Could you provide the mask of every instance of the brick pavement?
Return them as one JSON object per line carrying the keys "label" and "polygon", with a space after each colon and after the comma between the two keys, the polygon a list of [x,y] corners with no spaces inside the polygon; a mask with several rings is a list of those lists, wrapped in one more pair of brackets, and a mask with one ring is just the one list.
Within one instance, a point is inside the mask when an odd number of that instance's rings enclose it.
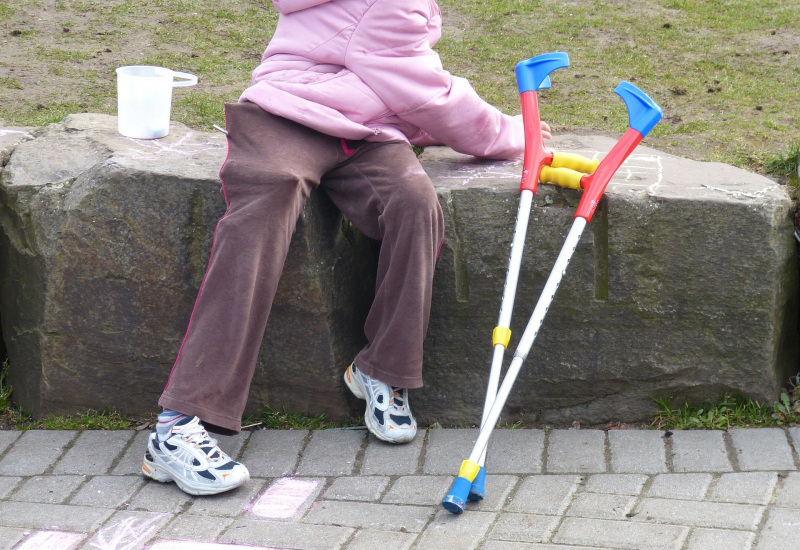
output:
{"label": "brick pavement", "polygon": [[145,480],[138,472],[147,434],[134,432],[56,431],[0,432],[0,549],[101,550],[367,549],[614,550],[784,550],[800,547],[800,473],[797,469],[800,428],[769,428],[665,433],[645,430],[500,430],[490,443],[485,501],[469,504],[466,513],[454,517],[439,505],[478,431],[439,429],[422,432],[411,445],[386,445],[359,429],[319,431],[254,431],[220,439],[222,448],[248,466],[253,477],[247,485],[229,493],[210,497],[190,497],[172,485]]}

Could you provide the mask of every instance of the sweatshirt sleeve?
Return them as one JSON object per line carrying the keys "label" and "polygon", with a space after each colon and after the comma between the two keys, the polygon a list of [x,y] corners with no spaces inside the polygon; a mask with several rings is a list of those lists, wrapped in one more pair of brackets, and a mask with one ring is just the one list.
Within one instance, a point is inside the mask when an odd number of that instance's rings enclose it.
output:
{"label": "sweatshirt sleeve", "polygon": [[443,69],[438,55],[431,48],[429,37],[429,20],[433,3],[428,0],[376,0],[366,13],[354,31],[348,48],[346,61],[347,67],[363,80],[397,116],[419,128],[432,139],[463,153],[485,158],[508,159],[521,156],[524,149],[524,133],[521,121],[504,114],[481,99],[466,80],[452,75]]}

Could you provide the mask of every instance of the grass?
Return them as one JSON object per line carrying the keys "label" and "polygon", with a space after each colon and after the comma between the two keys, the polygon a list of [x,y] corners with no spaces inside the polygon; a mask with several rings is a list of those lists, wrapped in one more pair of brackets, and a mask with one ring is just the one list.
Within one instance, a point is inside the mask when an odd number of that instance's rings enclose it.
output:
{"label": "grass", "polygon": [[265,406],[258,414],[246,416],[242,421],[243,427],[259,427],[265,429],[288,430],[286,429],[301,430],[319,430],[341,428],[362,425],[361,419],[352,419],[346,422],[334,422],[328,421],[325,414],[310,417],[296,412],[279,411]]}
{"label": "grass", "polygon": [[[661,105],[666,116],[647,138],[647,144],[668,152],[697,159],[720,161],[768,174],[783,182],[793,177],[790,152],[800,142],[800,120],[796,90],[800,87],[800,52],[790,45],[800,40],[795,5],[780,1],[730,0],[723,3],[698,0],[645,0],[638,2],[527,0],[439,0],[444,19],[444,34],[436,48],[447,70],[468,78],[481,96],[509,114],[520,111],[513,67],[520,60],[550,51],[569,52],[571,67],[553,73],[553,89],[541,92],[541,113],[557,132],[586,131],[617,135],[627,128],[627,110],[612,90],[622,79],[634,82]],[[116,113],[114,67],[126,64],[155,64],[199,75],[199,86],[175,93],[173,119],[207,131],[223,120],[223,102],[237,100],[276,25],[277,13],[268,2],[257,0],[161,0],[92,2],[58,0],[48,14],[56,21],[49,27],[37,22],[42,2],[20,3],[0,0],[0,19],[5,18],[4,62],[28,67],[26,79],[0,69],[0,75],[12,87],[0,88],[0,117],[6,124],[38,126],[78,111]]]}
{"label": "grass", "polygon": [[771,405],[736,395],[723,395],[716,401],[697,405],[685,404],[675,407],[671,398],[654,398],[659,410],[651,424],[655,429],[701,429],[724,430],[732,428],[755,427],[774,427],[800,423],[800,404],[796,390],[789,392],[782,392],[779,400]]}

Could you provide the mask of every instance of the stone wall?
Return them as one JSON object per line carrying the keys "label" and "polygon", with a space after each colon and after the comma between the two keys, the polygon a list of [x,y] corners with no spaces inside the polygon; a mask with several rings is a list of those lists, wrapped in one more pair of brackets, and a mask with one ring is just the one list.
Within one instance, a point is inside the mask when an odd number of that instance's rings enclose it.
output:
{"label": "stone wall", "polygon": [[[613,180],[576,253],[508,403],[506,419],[554,423],[646,420],[655,408],[650,397],[671,395],[691,401],[717,397],[720,392],[740,392],[770,402],[797,366],[797,262],[792,220],[793,204],[785,189],[762,177],[720,164],[696,163],[639,146]],[[38,415],[108,407],[128,413],[152,413],[178,350],[206,264],[214,225],[225,209],[217,175],[225,154],[224,136],[175,126],[168,137],[153,142],[119,137],[114,117],[84,114],[35,132],[0,136],[6,160],[0,184],[0,317],[11,360],[15,401]],[[421,423],[466,424],[479,421],[491,356],[491,332],[496,323],[518,201],[519,163],[479,161],[444,148],[428,148],[420,158],[434,181],[446,216],[447,239],[437,266],[431,323],[426,343],[425,388],[412,392],[413,409]],[[251,412],[262,405],[341,418],[359,410],[341,383],[342,370],[363,343],[362,322],[370,301],[378,244],[367,239],[341,217],[323,193],[315,193],[301,216],[263,345],[249,403]],[[571,223],[580,193],[540,185],[532,214],[512,328],[511,356]],[[603,156],[615,140],[591,136],[563,136],[553,143],[557,149]]]}

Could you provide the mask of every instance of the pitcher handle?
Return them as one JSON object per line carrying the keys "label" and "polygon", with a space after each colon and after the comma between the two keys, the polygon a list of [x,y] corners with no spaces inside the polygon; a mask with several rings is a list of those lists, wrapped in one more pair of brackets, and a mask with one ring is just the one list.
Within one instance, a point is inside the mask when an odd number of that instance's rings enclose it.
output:
{"label": "pitcher handle", "polygon": [[176,78],[185,79],[183,80],[173,81],[172,86],[175,87],[183,87],[196,85],[198,81],[198,76],[188,73],[173,71],[173,77]]}

